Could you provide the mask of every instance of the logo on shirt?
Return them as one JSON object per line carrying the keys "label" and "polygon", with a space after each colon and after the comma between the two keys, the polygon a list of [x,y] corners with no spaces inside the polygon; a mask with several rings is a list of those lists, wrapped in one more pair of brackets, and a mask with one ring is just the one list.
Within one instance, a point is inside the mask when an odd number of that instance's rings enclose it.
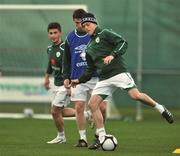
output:
{"label": "logo on shirt", "polygon": [[86,57],[86,50],[85,52],[87,45],[86,44],[82,44],[79,46],[75,47],[74,51],[75,50],[74,52],[76,56],[77,60],[75,61],[77,61],[76,66],[77,67],[87,66]]}
{"label": "logo on shirt", "polygon": [[100,38],[98,37],[95,39],[96,43],[99,43],[100,42]]}
{"label": "logo on shirt", "polygon": [[76,63],[76,66],[78,67],[87,66],[87,62],[80,62]]}
{"label": "logo on shirt", "polygon": [[83,51],[80,55],[81,59],[84,61],[86,61],[86,53],[84,52]]}
{"label": "logo on shirt", "polygon": [[60,57],[61,53],[59,51],[57,52],[56,53],[56,57]]}
{"label": "logo on shirt", "polygon": [[75,53],[80,53],[84,52],[87,46],[88,45],[83,44],[77,47],[75,47]]}

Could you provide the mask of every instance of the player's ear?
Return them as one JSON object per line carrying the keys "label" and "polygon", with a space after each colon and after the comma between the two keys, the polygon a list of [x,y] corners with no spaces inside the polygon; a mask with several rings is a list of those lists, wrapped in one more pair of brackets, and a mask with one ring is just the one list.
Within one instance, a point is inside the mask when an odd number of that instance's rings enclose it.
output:
{"label": "player's ear", "polygon": [[59,31],[60,36],[62,36],[63,32],[62,34],[62,31]]}

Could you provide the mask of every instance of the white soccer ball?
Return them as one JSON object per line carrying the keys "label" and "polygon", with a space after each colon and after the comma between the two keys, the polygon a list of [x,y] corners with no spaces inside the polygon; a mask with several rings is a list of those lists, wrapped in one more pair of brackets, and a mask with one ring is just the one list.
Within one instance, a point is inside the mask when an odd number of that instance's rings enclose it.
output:
{"label": "white soccer ball", "polygon": [[34,113],[33,109],[29,108],[25,108],[23,111],[25,119],[26,118],[32,118],[34,114]]}
{"label": "white soccer ball", "polygon": [[116,138],[115,137],[115,136],[108,134],[107,134],[100,140],[101,148],[105,151],[114,151],[118,143]]}

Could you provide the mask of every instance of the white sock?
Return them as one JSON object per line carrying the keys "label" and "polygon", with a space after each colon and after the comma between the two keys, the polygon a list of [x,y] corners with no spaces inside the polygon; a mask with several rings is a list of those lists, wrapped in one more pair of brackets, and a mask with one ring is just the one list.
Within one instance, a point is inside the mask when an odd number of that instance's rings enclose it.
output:
{"label": "white sock", "polygon": [[96,129],[96,133],[99,137],[99,140],[101,140],[104,135],[105,137],[106,133],[105,128],[103,126],[102,128]]}
{"label": "white sock", "polygon": [[64,131],[62,132],[58,132],[58,136],[61,137],[65,137],[65,132]]}
{"label": "white sock", "polygon": [[164,111],[165,110],[163,106],[157,103],[156,103],[154,107],[154,108],[162,114]]}
{"label": "white sock", "polygon": [[88,111],[84,111],[84,115],[86,119],[89,119],[91,116],[91,111],[89,109]]}
{"label": "white sock", "polygon": [[87,142],[86,134],[86,130],[79,130],[80,138],[81,139],[85,140]]}

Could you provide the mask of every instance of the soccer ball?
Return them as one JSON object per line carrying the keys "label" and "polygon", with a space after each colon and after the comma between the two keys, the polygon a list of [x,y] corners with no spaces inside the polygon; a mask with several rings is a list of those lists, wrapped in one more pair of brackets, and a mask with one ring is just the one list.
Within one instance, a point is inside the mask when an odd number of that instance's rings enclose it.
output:
{"label": "soccer ball", "polygon": [[23,111],[25,119],[26,118],[32,118],[34,114],[34,113],[33,109],[29,108],[25,108]]}
{"label": "soccer ball", "polygon": [[101,148],[105,151],[114,151],[118,143],[116,138],[115,137],[115,136],[108,134],[107,134],[104,136],[103,137],[100,141]]}

